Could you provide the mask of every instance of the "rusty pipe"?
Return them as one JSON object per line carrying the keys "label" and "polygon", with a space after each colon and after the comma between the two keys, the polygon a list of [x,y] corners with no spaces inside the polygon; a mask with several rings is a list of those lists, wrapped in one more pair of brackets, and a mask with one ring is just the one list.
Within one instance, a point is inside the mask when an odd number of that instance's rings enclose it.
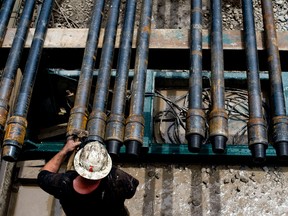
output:
{"label": "rusty pipe", "polygon": [[267,55],[268,55],[267,59],[269,67],[269,71],[270,93],[270,101],[272,113],[272,128],[273,144],[277,152],[277,156],[281,159],[288,159],[288,118],[286,115],[286,109],[283,88],[282,78],[281,73],[282,73],[279,54],[277,37],[274,18],[272,1],[268,0],[261,0],[262,8],[264,28],[265,40]]}
{"label": "rusty pipe", "polygon": [[205,115],[202,109],[202,0],[191,1],[191,25],[190,32],[191,30],[190,47],[190,66],[189,89],[189,108],[187,112],[186,123],[186,138],[188,142],[188,147],[189,151],[193,152],[197,152],[200,150],[203,139],[205,135]]}
{"label": "rusty pipe", "polygon": [[124,140],[125,118],[124,116],[126,100],[126,95],[128,80],[128,74],[130,66],[130,60],[134,29],[137,0],[128,0],[126,4],[126,8],[124,17],[124,21],[121,36],[118,61],[117,64],[117,74],[115,78],[115,82],[113,92],[112,103],[111,108],[111,112],[107,121],[106,132],[106,143],[107,149],[109,153],[114,155],[118,155]]}
{"label": "rusty pipe", "polygon": [[88,140],[93,141],[98,141],[103,143],[105,138],[106,118],[107,120],[106,111],[107,101],[109,90],[111,72],[113,60],[116,35],[120,4],[121,0],[115,0],[111,2],[107,23],[105,29],[105,33],[100,63],[99,73],[97,77],[97,81],[96,86],[93,103],[92,111],[89,116],[87,126],[88,134]]}
{"label": "rusty pipe", "polygon": [[1,139],[2,141],[2,136],[4,132],[4,129],[6,122],[9,110],[9,102],[14,85],[15,77],[20,61],[25,42],[28,32],[32,17],[35,4],[35,0],[26,0],[15,35],[13,41],[7,60],[1,79],[0,86],[0,127]]}
{"label": "rusty pipe", "polygon": [[15,5],[15,0],[3,0],[0,11],[0,47],[2,46],[4,39],[7,28],[8,23],[13,9],[14,3]]}
{"label": "rusty pipe", "polygon": [[11,161],[16,161],[19,155],[23,145],[27,127],[27,116],[31,99],[32,94],[35,81],[37,74],[38,68],[40,61],[44,42],[47,31],[49,20],[52,11],[54,0],[47,0],[43,2],[40,13],[39,18],[36,25],[35,31],[25,67],[22,81],[20,87],[19,92],[16,97],[16,101],[14,107],[11,117],[7,120],[7,127],[4,138],[2,154],[4,160]]}
{"label": "rusty pipe", "polygon": [[[67,137],[73,135],[78,136],[78,132],[79,133],[86,130],[87,121],[88,117],[88,112],[87,108],[89,100],[92,82],[93,76],[93,71],[97,55],[99,35],[101,26],[102,16],[105,0],[95,0],[94,6],[92,12],[91,22],[90,24],[83,57],[80,76],[79,77],[78,84],[76,92],[74,105],[70,112],[67,128],[67,134],[66,132]],[[77,134],[74,132],[77,131]]]}
{"label": "rusty pipe", "polygon": [[266,123],[263,117],[262,106],[261,87],[259,75],[259,71],[258,58],[256,38],[255,25],[253,9],[253,4],[252,0],[242,0],[243,13],[244,35],[246,56],[247,70],[248,91],[249,109],[248,133],[248,144],[253,156],[254,160],[258,162],[264,162],[266,155],[266,151],[268,144],[267,128]]}
{"label": "rusty pipe", "polygon": [[126,119],[126,123],[124,137],[124,142],[126,146],[126,153],[132,156],[136,156],[140,153],[140,149],[143,144],[144,128],[144,122],[143,111],[145,90],[146,76],[148,64],[149,43],[151,30],[152,3],[152,0],[143,0],[142,3],[141,17],[138,36],[134,74],[132,87],[129,114],[128,118]]}
{"label": "rusty pipe", "polygon": [[224,74],[223,51],[222,23],[221,0],[211,0],[212,19],[211,40],[211,84],[212,110],[209,115],[209,128],[210,138],[212,145],[213,151],[217,153],[223,153],[225,150],[226,144],[228,137],[228,116],[225,110],[225,95]]}

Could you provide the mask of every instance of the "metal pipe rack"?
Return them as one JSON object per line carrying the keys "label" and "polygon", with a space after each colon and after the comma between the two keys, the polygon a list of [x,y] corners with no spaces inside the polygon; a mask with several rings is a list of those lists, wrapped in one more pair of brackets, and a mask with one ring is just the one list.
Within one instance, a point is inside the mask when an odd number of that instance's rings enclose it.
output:
{"label": "metal pipe rack", "polygon": [[[252,27],[254,21],[251,17],[251,0],[244,1],[243,10],[246,14],[244,31],[222,31],[221,21],[221,0],[213,1],[212,32],[201,28],[201,1],[194,1],[191,5],[191,29],[151,29],[152,0],[143,1],[142,10],[142,23],[133,31],[135,11],[137,2],[133,0],[127,1],[127,22],[122,29],[115,29],[118,16],[119,2],[111,9],[113,13],[106,27],[100,29],[100,25],[104,0],[94,1],[99,4],[94,15],[96,30],[82,29],[48,29],[43,46],[44,58],[48,56],[50,60],[41,62],[40,72],[31,97],[31,107],[25,107],[24,117],[34,123],[27,127],[27,133],[23,142],[19,160],[48,157],[60,150],[64,144],[67,135],[74,135],[75,129],[86,131],[87,127],[94,131],[87,139],[99,139],[110,144],[110,153],[117,155],[119,150],[119,160],[148,160],[152,158],[159,161],[168,159],[195,161],[229,162],[238,159],[255,162],[255,154],[254,147],[264,147],[259,154],[257,162],[273,162],[286,163],[286,136],[279,131],[287,126],[286,108],[288,87],[287,65],[279,61],[281,56],[288,57],[288,32],[276,33],[271,26],[273,16],[265,16],[265,32],[255,32]],[[1,56],[8,55],[15,33],[15,29],[7,29],[0,51]],[[239,89],[244,104],[234,103],[232,112],[227,97],[235,88]],[[22,59],[27,59],[25,52],[31,47],[35,29],[31,28],[28,33]],[[236,129],[231,126],[236,116],[231,116],[235,110],[242,113],[244,117]],[[56,125],[54,132],[45,138],[41,137],[43,130]],[[83,68],[72,70],[63,68],[75,68],[83,62],[89,50],[89,65],[83,64]],[[264,65],[266,50],[269,56],[276,56],[268,67]],[[270,15],[269,1],[263,1],[263,12]],[[171,90],[184,94],[179,96],[176,92],[173,100],[164,95]],[[275,93],[270,94],[269,90],[262,87],[271,85]],[[48,110],[47,101],[52,104],[55,110]],[[87,47],[87,40],[92,43],[90,49],[83,53]],[[250,57],[258,52],[259,60]],[[117,64],[112,61],[113,55],[118,58]],[[96,54],[97,50],[101,51],[101,60]],[[5,65],[3,57],[0,61],[0,66]],[[183,99],[185,106],[177,103]],[[166,114],[163,110],[166,107],[170,108]],[[278,40],[277,46],[270,41]],[[256,137],[260,130],[262,138]],[[119,123],[114,128],[113,121]],[[255,99],[257,103],[249,105]],[[55,113],[57,109],[64,112]],[[101,122],[94,123],[95,118]],[[121,130],[121,134],[113,134]],[[18,67],[23,70],[23,64]],[[129,154],[137,157],[128,157]]]}

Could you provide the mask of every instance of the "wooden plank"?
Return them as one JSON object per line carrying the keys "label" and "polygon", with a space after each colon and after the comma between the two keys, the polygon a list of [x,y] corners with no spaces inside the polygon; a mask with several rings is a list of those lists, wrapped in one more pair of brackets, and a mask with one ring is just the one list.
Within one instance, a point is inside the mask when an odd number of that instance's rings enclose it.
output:
{"label": "wooden plank", "polygon": [[[49,28],[47,34],[46,39],[44,44],[44,48],[85,48],[86,41],[88,29],[69,29]],[[150,49],[189,49],[189,29],[152,29],[150,43]],[[231,49],[235,50],[244,49],[243,42],[243,32],[238,30],[233,31],[223,31],[223,45],[224,49]],[[279,50],[288,51],[288,32],[278,32],[278,38]],[[12,28],[8,28],[2,47],[9,48],[12,44],[16,29]],[[209,49],[210,45],[209,46],[210,42],[208,30],[203,30],[203,49]],[[258,49],[261,50],[263,49],[263,32],[257,32],[257,39]],[[34,32],[35,29],[30,29],[28,35],[25,47],[30,47]],[[120,48],[119,47],[121,31],[120,28],[117,32],[116,44],[116,48]],[[99,43],[99,47],[102,47],[104,33],[104,29],[102,29],[100,34]],[[135,30],[134,36],[133,47],[136,48],[136,41],[137,33]]]}
{"label": "wooden plank", "polygon": [[[18,178],[21,182],[24,181],[35,181],[37,178],[39,172],[42,168],[44,166],[21,166],[18,173]],[[66,168],[66,163],[65,163],[63,164],[62,164],[59,170],[59,172],[64,172]]]}
{"label": "wooden plank", "polygon": [[46,162],[45,162],[44,158],[43,160],[32,160],[18,161],[16,165],[16,167],[37,167],[44,166]]}
{"label": "wooden plank", "polygon": [[18,174],[18,178],[20,179],[33,180],[37,179],[37,176],[41,168],[42,167],[21,167]]}
{"label": "wooden plank", "polygon": [[18,161],[16,165],[19,169],[18,176],[19,179],[32,180],[38,179],[37,178],[37,176],[40,170],[45,164],[46,163],[44,159],[42,160],[34,160]]}

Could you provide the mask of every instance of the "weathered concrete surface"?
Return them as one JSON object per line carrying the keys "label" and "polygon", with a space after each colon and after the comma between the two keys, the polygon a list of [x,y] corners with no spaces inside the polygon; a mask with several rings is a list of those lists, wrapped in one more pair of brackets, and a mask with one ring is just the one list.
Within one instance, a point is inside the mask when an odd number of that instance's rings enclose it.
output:
{"label": "weathered concrete surface", "polygon": [[127,171],[139,179],[140,185],[134,198],[126,202],[132,216],[133,215],[155,215],[159,216],[180,215],[248,215],[288,215],[288,201],[286,198],[288,194],[287,167],[263,167],[231,166],[217,166],[185,165],[167,165],[146,165],[140,168],[122,167]]}
{"label": "weathered concrete surface", "polygon": [[[131,166],[126,164],[119,167],[136,177],[140,182],[139,186],[135,195],[132,199],[125,201],[131,216],[168,216],[207,215],[211,216],[218,215],[259,215],[263,216],[278,215],[288,215],[288,201],[286,198],[288,194],[288,167],[250,167],[238,165],[228,166],[197,165],[175,164],[143,164],[136,166]],[[58,201],[43,191],[34,184],[21,184],[17,193],[14,189],[10,204],[9,216],[64,216]]]}
{"label": "weathered concrete surface", "polygon": [[15,164],[16,163],[12,162],[1,161],[1,156],[0,158],[0,215],[6,215],[7,213],[7,209],[9,204],[10,194],[11,196],[12,178]]}

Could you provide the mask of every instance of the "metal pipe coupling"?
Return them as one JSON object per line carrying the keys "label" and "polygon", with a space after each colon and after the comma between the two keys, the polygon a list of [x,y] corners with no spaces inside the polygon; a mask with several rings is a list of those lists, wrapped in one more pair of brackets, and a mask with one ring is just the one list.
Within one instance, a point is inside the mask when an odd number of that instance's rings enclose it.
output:
{"label": "metal pipe coupling", "polygon": [[18,157],[20,154],[24,141],[26,133],[27,125],[27,121],[24,117],[18,116],[13,116],[8,120],[7,125],[6,132],[4,138],[3,144],[2,157],[4,160],[12,162],[17,161]]}

